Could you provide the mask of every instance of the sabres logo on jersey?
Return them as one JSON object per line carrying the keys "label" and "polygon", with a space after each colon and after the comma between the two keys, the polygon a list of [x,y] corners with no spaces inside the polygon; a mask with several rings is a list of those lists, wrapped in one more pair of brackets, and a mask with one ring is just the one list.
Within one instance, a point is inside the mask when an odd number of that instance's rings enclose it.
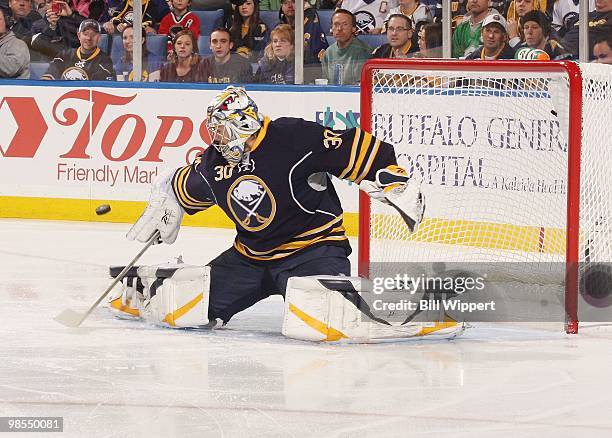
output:
{"label": "sabres logo on jersey", "polygon": [[133,10],[129,10],[123,17],[123,20],[127,23],[133,23],[133,14],[134,16]]}
{"label": "sabres logo on jersey", "polygon": [[89,76],[85,70],[76,66],[72,67],[68,67],[62,74],[61,79],[64,80],[89,80]]}
{"label": "sabres logo on jersey", "polygon": [[251,175],[244,175],[239,178],[230,186],[227,196],[227,203],[232,214],[238,223],[245,229],[249,231],[258,231],[264,229],[273,221],[276,211],[276,202],[272,193],[264,182],[258,177]]}
{"label": "sabres logo on jersey", "polygon": [[376,20],[373,14],[367,11],[356,11],[355,15],[357,26],[357,31],[360,33],[367,33],[371,29],[376,28]]}

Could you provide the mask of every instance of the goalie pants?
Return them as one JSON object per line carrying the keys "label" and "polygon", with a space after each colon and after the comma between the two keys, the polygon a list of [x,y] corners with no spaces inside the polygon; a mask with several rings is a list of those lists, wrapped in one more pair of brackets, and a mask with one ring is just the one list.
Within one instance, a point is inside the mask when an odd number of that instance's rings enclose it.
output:
{"label": "goalie pants", "polygon": [[285,295],[286,286],[289,278],[295,276],[330,275],[350,275],[350,263],[345,249],[341,247],[328,245],[314,248],[274,263],[263,265],[252,262],[241,255],[232,247],[210,262],[211,275],[209,306],[209,320],[218,318],[225,322],[229,321],[233,315],[248,308],[271,295]]}

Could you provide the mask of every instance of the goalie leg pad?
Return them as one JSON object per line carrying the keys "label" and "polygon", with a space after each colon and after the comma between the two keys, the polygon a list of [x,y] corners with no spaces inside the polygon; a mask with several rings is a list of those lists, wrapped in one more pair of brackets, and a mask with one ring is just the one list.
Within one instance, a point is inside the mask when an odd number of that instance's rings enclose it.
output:
{"label": "goalie leg pad", "polygon": [[143,266],[138,269],[138,274],[145,286],[145,299],[140,313],[144,319],[155,324],[173,328],[202,327],[209,323],[208,314],[210,279],[210,266],[194,266],[181,264],[176,267]]}
{"label": "goalie leg pad", "polygon": [[373,303],[372,286],[370,281],[357,277],[321,276],[311,277],[290,277],[287,287],[285,301],[285,312],[282,330],[283,335],[290,338],[309,341],[371,343],[427,337],[448,338],[456,337],[463,332],[463,324],[456,321],[446,315],[442,322],[431,322],[413,321],[408,323],[390,322],[372,309],[369,303]]}

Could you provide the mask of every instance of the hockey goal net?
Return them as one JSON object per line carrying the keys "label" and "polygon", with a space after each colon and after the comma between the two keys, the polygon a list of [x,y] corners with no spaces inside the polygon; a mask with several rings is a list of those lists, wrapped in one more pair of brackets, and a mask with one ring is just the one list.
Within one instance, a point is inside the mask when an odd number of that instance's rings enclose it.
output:
{"label": "hockey goal net", "polygon": [[612,246],[609,220],[612,216],[612,76],[610,67],[596,64],[580,65],[570,62],[510,61],[398,60],[371,60],[364,66],[361,87],[361,124],[364,129],[395,145],[399,163],[415,177],[421,179],[426,201],[426,217],[417,233],[409,235],[400,218],[391,208],[360,195],[359,274],[368,277],[392,275],[401,263],[438,263],[477,264],[491,268],[495,275],[535,289],[541,285],[554,285],[563,293],[566,332],[577,333],[580,276],[592,263],[612,261]]}

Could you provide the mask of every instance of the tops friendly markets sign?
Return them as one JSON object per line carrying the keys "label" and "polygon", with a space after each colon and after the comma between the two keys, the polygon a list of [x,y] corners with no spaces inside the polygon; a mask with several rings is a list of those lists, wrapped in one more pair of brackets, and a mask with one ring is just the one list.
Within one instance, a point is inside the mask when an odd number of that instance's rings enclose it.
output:
{"label": "tops friendly markets sign", "polygon": [[[143,200],[148,198],[148,186],[162,168],[182,166],[189,163],[211,143],[205,124],[205,111],[208,104],[219,91],[219,87],[201,88],[132,88],[108,87],[90,88],[50,86],[0,86],[0,119],[3,125],[0,131],[0,173],[0,195],[63,198],[124,200]],[[272,118],[291,116],[321,121],[338,129],[354,126],[359,103],[357,89],[351,92],[323,93],[318,87],[306,92],[298,87],[278,87],[279,91],[265,91],[247,88],[262,112]],[[345,189],[349,211],[356,211],[355,190]]]}

